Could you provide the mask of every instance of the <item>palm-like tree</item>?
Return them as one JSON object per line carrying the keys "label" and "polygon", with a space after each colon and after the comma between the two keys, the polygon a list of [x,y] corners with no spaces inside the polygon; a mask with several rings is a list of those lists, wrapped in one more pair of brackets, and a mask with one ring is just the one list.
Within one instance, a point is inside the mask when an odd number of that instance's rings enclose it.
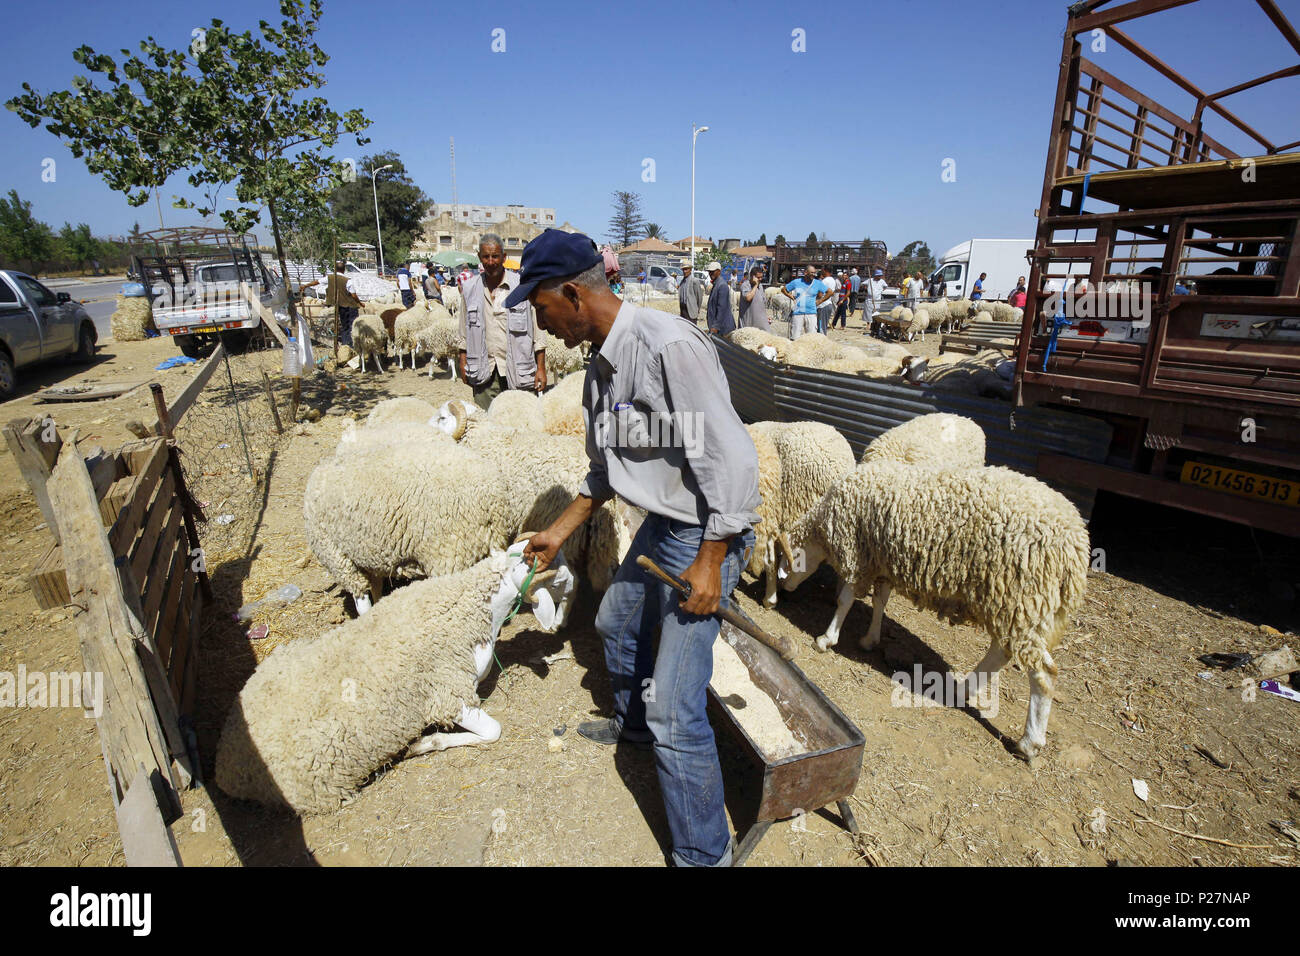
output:
{"label": "palm-like tree", "polygon": [[665,235],[663,227],[656,223],[648,223],[645,228],[645,232],[646,238],[650,238],[663,239]]}

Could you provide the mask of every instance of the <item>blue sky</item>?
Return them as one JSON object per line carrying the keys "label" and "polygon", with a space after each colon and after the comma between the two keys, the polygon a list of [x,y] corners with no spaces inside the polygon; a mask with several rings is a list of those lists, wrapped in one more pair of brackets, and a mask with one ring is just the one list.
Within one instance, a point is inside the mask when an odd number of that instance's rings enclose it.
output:
{"label": "blue sky", "polygon": [[[554,206],[558,216],[603,239],[614,189],[639,191],[647,219],[663,224],[672,240],[689,235],[691,123],[705,124],[697,155],[696,230],[700,235],[804,239],[811,229],[837,239],[882,238],[894,252],[913,239],[924,239],[937,253],[971,236],[1017,238],[1033,235],[1067,5],[1061,0],[867,2],[795,5],[767,0],[640,4],[540,3],[375,5],[354,0],[327,0],[318,42],[330,55],[325,94],[336,109],[361,107],[374,122],[367,147],[341,143],[339,157],[394,148],[424,191],[439,201],[451,200],[448,139],[455,135],[460,201]],[[41,91],[67,88],[77,68],[70,54],[81,42],[114,56],[149,33],[168,47],[188,45],[191,31],[215,17],[240,30],[279,16],[274,0],[134,4],[46,0],[24,25],[15,13],[0,43],[0,95],[15,95],[25,80]],[[1204,88],[1216,90],[1296,62],[1297,57],[1251,0],[1203,0],[1126,27],[1132,35]],[[154,203],[134,210],[87,171],[54,137],[0,113],[0,189],[16,188],[50,224],[87,221],[98,235],[158,226]],[[1291,77],[1229,99],[1228,106],[1277,144],[1300,138],[1300,78]],[[1190,113],[1190,99],[1111,42],[1105,52],[1084,55],[1176,111]],[[170,208],[168,196],[188,187],[179,176],[162,195],[166,225],[198,223],[196,214]],[[1232,129],[1218,123],[1207,128],[1245,156],[1254,153]],[[1300,26],[1300,0],[1279,0],[1283,13]],[[57,161],[57,181],[41,182],[42,160]],[[806,53],[792,51],[794,29],[806,30]],[[492,52],[493,29],[505,30],[505,52]],[[940,178],[945,159],[955,161],[956,182]],[[655,160],[655,182],[641,180],[646,158]]]}

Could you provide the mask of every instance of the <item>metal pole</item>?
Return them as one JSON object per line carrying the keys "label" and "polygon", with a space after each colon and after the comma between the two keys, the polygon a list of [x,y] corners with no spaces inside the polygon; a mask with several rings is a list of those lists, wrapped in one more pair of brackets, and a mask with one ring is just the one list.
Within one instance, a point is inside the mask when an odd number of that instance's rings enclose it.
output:
{"label": "metal pole", "polygon": [[695,168],[696,140],[700,132],[708,131],[709,127],[705,126],[698,127],[693,124],[691,174],[691,250],[690,259],[692,267],[695,268]]}
{"label": "metal pole", "polygon": [[376,180],[377,172],[391,168],[392,164],[389,164],[372,170],[372,190],[374,197],[374,204],[376,220],[379,258],[379,276],[382,277],[384,272],[384,266],[382,246],[382,237],[377,200],[377,187]]}

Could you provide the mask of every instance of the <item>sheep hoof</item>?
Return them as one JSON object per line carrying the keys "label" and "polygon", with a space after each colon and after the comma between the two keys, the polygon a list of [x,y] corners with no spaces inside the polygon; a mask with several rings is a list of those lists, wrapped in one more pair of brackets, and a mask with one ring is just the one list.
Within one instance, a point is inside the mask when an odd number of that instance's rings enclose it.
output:
{"label": "sheep hoof", "polygon": [[879,644],[879,639],[872,639],[868,637],[864,637],[859,640],[859,647],[864,651],[871,651],[877,648]]}
{"label": "sheep hoof", "polygon": [[838,642],[834,640],[832,640],[825,634],[816,639],[815,644],[817,650],[823,652],[827,651]]}
{"label": "sheep hoof", "polygon": [[1036,770],[1039,763],[1038,757],[1043,746],[1035,743],[1027,736],[1020,738],[1016,745],[1016,750],[1020,756],[1024,758],[1029,766],[1030,770]]}

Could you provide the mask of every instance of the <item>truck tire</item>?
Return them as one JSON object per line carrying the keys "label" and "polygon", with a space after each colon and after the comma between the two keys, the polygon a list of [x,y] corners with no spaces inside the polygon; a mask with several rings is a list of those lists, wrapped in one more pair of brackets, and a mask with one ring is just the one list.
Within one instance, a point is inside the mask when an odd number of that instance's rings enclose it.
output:
{"label": "truck tire", "polygon": [[242,355],[247,351],[251,337],[251,331],[241,329],[221,332],[220,339],[225,346],[227,353],[231,355]]}
{"label": "truck tire", "polygon": [[184,356],[197,359],[202,357],[205,353],[197,337],[193,335],[178,335],[174,337],[175,343]]}
{"label": "truck tire", "polygon": [[70,356],[71,361],[81,363],[87,363],[92,362],[95,354],[97,337],[93,325],[89,323],[83,323],[78,334],[78,347]]}
{"label": "truck tire", "polygon": [[12,396],[16,388],[16,377],[12,359],[6,351],[0,349],[0,400],[6,400]]}

